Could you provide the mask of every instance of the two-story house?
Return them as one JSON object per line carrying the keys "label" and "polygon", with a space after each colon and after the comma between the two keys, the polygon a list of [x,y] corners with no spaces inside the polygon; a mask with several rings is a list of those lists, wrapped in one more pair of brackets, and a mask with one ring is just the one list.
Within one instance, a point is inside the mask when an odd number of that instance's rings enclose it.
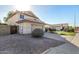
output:
{"label": "two-story house", "polygon": [[[43,30],[45,30],[44,25],[46,24],[44,22],[40,20],[37,16],[34,15],[32,11],[16,11],[12,14],[14,15],[12,15],[6,20],[6,24],[13,26],[11,29],[12,30],[16,33],[18,30],[18,33],[23,34],[27,34],[31,33],[34,29],[39,28]],[[13,29],[13,27],[14,27],[14,28]],[[15,31],[15,29],[16,29],[16,30]]]}

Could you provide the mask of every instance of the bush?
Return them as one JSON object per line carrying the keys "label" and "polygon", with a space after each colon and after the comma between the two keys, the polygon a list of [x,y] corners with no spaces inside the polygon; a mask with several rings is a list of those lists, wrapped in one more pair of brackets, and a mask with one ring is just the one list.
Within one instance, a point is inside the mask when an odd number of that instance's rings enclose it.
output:
{"label": "bush", "polygon": [[53,29],[49,28],[49,32],[57,31],[55,30],[57,29]]}
{"label": "bush", "polygon": [[74,29],[69,29],[68,32],[74,32]]}
{"label": "bush", "polygon": [[41,37],[45,34],[44,33],[42,29],[36,29],[32,31],[32,36],[35,37]]}
{"label": "bush", "polygon": [[64,33],[60,33],[60,35],[66,35]]}
{"label": "bush", "polygon": [[74,29],[71,25],[68,30],[68,32],[74,32]]}

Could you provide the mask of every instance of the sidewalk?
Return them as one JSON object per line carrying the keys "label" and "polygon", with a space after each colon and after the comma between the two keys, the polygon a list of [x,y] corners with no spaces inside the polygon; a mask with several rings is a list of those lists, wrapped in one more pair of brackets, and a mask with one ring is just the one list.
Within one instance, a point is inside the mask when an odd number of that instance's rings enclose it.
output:
{"label": "sidewalk", "polygon": [[79,47],[79,34],[78,32],[72,40],[71,43]]}
{"label": "sidewalk", "polygon": [[79,54],[79,48],[75,46],[70,43],[66,43],[64,44],[54,48],[51,48],[43,52],[43,54]]}
{"label": "sidewalk", "polygon": [[62,37],[66,38],[66,40],[75,45],[78,47],[79,47],[79,33],[76,34],[76,35],[72,37],[70,36],[62,36]]}
{"label": "sidewalk", "polygon": [[[67,37],[61,36],[57,34],[45,33],[44,37],[50,38],[54,38],[53,39],[62,41],[67,42],[65,44],[52,48],[52,47],[47,50],[42,53],[44,54],[79,54],[79,47],[76,46],[79,46],[79,32],[74,38],[72,37]],[[71,39],[70,40],[70,38],[71,38]],[[68,41],[69,41],[69,42],[68,43]],[[69,43],[70,42],[72,43]],[[74,44],[74,45],[73,46],[73,44]]]}

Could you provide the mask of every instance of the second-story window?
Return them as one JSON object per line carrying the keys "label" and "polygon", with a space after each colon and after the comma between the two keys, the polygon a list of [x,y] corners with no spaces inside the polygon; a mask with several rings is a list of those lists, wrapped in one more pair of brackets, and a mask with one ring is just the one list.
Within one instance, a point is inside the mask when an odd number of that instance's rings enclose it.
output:
{"label": "second-story window", "polygon": [[20,15],[20,19],[24,19],[24,15]]}

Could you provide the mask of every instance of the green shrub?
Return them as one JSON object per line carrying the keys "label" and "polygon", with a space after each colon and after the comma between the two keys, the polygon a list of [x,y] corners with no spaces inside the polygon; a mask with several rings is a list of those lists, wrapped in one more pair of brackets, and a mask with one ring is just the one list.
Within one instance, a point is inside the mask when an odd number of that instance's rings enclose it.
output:
{"label": "green shrub", "polygon": [[35,37],[41,37],[45,34],[44,33],[42,29],[36,29],[32,31],[32,36]]}
{"label": "green shrub", "polygon": [[57,29],[53,29],[49,28],[49,32],[57,31],[55,30]]}
{"label": "green shrub", "polygon": [[74,29],[69,29],[68,32],[74,32]]}
{"label": "green shrub", "polygon": [[74,32],[74,28],[71,26],[69,26],[68,32]]}
{"label": "green shrub", "polygon": [[60,33],[60,35],[66,35],[64,33]]}

